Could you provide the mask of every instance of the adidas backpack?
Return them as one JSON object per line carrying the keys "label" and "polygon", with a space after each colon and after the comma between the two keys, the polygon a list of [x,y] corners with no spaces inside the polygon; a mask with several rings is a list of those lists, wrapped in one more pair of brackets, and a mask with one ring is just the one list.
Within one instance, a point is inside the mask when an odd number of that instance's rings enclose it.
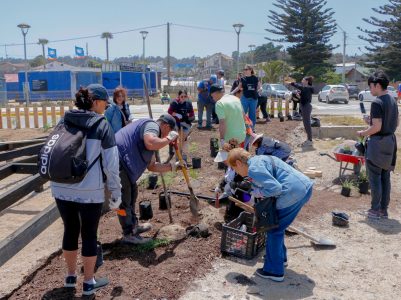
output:
{"label": "adidas backpack", "polygon": [[[93,162],[89,163],[86,158],[86,143],[87,133],[91,128],[85,129],[77,127],[63,120],[55,127],[55,128],[48,137],[44,145],[41,149],[38,156],[38,169],[40,176],[51,181],[61,183],[77,183],[82,181],[88,172],[100,157],[100,154]],[[99,115],[91,127],[96,126],[104,117]]]}

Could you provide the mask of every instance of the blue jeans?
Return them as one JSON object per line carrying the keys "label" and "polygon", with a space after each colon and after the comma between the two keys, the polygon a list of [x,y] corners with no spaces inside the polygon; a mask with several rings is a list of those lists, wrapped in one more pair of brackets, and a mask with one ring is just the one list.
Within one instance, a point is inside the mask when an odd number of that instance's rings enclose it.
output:
{"label": "blue jeans", "polygon": [[252,122],[253,123],[252,126],[253,132],[255,127],[256,121],[256,110],[258,102],[258,100],[256,99],[243,97],[242,95],[241,99],[241,103],[245,114],[248,114],[250,119]]}
{"label": "blue jeans", "polygon": [[289,207],[282,209],[278,210],[279,227],[270,231],[266,235],[266,251],[265,260],[263,268],[264,271],[277,275],[284,275],[284,261],[287,261],[287,250],[284,243],[284,236],[286,228],[292,223],[302,208],[308,201],[311,197],[313,188],[311,187],[305,197],[296,203]]}
{"label": "blue jeans", "polygon": [[199,101],[197,102],[198,112],[198,127],[202,127],[203,119],[203,112],[205,108],[206,110],[206,127],[212,127],[212,117],[213,103],[204,103]]}
{"label": "blue jeans", "polygon": [[371,189],[371,209],[376,210],[387,210],[390,200],[390,192],[391,188],[390,175],[390,171],[382,169],[374,164],[369,160],[367,160],[366,165],[367,173]]}

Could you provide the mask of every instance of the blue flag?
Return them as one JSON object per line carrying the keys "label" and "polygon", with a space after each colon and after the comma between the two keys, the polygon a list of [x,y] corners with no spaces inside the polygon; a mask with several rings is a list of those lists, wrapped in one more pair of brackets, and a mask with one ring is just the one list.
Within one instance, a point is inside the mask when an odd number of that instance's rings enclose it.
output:
{"label": "blue flag", "polygon": [[56,49],[50,48],[48,48],[48,56],[49,60],[56,60],[57,58],[57,54]]}
{"label": "blue flag", "polygon": [[75,46],[75,55],[78,57],[83,57],[85,56],[84,49],[80,47]]}

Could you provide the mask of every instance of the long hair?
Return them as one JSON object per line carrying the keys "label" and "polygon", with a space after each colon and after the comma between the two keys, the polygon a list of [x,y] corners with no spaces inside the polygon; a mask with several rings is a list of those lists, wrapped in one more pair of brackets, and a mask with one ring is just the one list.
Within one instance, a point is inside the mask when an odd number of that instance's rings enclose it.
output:
{"label": "long hair", "polygon": [[92,108],[93,102],[93,98],[90,94],[87,88],[80,87],[79,91],[75,94],[75,105],[78,109],[89,110]]}
{"label": "long hair", "polygon": [[124,105],[127,96],[127,92],[125,88],[121,87],[117,87],[114,91],[113,96],[113,102],[117,104],[116,100],[117,98],[120,94],[122,95],[124,99],[123,103]]}

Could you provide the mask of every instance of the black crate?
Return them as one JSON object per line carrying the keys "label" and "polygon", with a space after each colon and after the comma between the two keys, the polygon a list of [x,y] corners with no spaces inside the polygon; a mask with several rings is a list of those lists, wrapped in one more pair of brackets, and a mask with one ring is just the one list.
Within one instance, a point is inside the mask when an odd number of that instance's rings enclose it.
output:
{"label": "black crate", "polygon": [[[235,219],[228,223],[223,225],[221,243],[221,252],[224,253],[233,255],[242,258],[250,259],[254,258],[265,245],[266,233],[252,233],[253,218],[253,214],[246,212],[241,212],[241,214]],[[238,229],[244,224],[247,226],[247,232],[244,232]]]}

